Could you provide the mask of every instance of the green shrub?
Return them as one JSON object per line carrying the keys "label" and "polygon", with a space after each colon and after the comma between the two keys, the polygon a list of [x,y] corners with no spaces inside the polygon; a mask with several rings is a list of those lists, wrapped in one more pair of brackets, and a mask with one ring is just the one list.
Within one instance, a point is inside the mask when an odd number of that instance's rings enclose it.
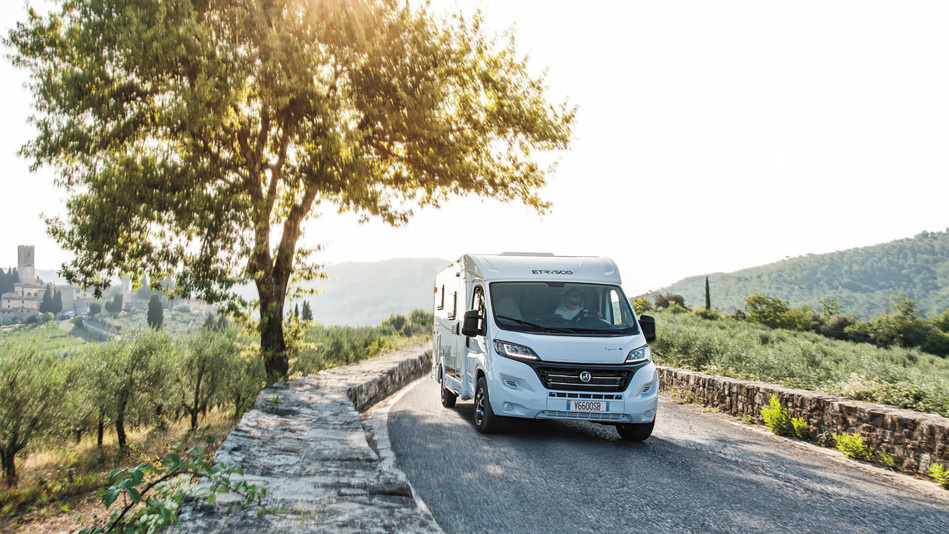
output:
{"label": "green shrub", "polygon": [[949,469],[938,463],[934,463],[929,466],[929,476],[935,480],[942,488],[949,489]]}
{"label": "green shrub", "polygon": [[641,315],[647,311],[653,310],[652,304],[646,299],[642,297],[639,297],[632,303],[634,311],[637,315]]}
{"label": "green shrub", "polygon": [[802,418],[792,418],[791,420],[794,432],[795,437],[802,440],[806,440],[809,436],[809,432],[807,422]]}
{"label": "green shrub", "polygon": [[797,437],[799,439],[806,439],[808,435],[807,424],[805,420],[801,418],[790,418],[787,409],[782,406],[777,396],[772,394],[769,400],[769,407],[762,407],[761,412],[767,426],[772,433],[781,436]]}
{"label": "green shrub", "polygon": [[855,432],[851,434],[845,433],[832,435],[837,444],[837,449],[846,457],[868,461],[872,461],[874,457],[874,452],[864,441],[862,437],[859,433]]}
{"label": "green shrub", "polygon": [[721,314],[718,310],[710,309],[712,310],[707,310],[703,308],[699,308],[692,311],[691,314],[700,318],[708,320],[717,320],[721,318]]}

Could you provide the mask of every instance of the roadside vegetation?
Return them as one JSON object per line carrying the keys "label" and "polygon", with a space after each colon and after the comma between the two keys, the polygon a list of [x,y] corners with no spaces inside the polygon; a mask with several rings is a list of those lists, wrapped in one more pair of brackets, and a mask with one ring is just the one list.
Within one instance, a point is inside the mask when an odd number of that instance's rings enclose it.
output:
{"label": "roadside vegetation", "polygon": [[949,360],[926,353],[914,348],[880,348],[867,343],[857,343],[830,339],[812,332],[796,332],[728,318],[708,319],[692,313],[673,314],[667,311],[656,312],[660,335],[653,345],[657,363],[728,377],[768,382],[861,400],[880,403],[949,417]]}
{"label": "roadside vegetation", "polygon": [[[162,329],[147,328],[145,313],[118,316],[101,321],[121,338],[101,343],[73,333],[80,321],[21,326],[0,335],[0,457],[3,461],[0,481],[0,531],[69,511],[91,500],[94,490],[109,483],[108,474],[115,469],[129,469],[165,455],[171,446],[215,448],[253,402],[267,381],[255,333],[221,318],[183,310],[165,311]],[[431,315],[419,309],[408,316],[396,313],[377,327],[327,327],[290,316],[284,324],[289,336],[292,375],[301,376],[334,366],[343,365],[422,341],[431,331]]]}

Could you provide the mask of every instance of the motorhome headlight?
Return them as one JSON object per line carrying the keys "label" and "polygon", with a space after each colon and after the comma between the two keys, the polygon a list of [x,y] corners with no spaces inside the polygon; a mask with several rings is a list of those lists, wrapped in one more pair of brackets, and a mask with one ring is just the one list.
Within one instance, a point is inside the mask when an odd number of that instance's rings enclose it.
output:
{"label": "motorhome headlight", "polygon": [[651,349],[648,345],[644,345],[629,352],[626,359],[626,363],[640,363],[650,361],[652,361],[652,354]]}
{"label": "motorhome headlight", "polygon": [[501,356],[517,360],[536,361],[540,359],[536,353],[529,347],[517,344],[499,340],[494,340],[495,351]]}

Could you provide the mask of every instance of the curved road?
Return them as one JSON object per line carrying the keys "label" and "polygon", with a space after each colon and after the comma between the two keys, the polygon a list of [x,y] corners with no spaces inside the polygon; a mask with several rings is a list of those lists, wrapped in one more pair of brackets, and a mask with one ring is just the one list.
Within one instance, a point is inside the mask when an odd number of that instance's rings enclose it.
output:
{"label": "curved road", "polygon": [[443,408],[438,401],[438,385],[429,377],[415,383],[389,411],[389,435],[398,463],[445,532],[745,532],[949,532],[949,493],[934,484],[842,458],[836,452],[772,435],[759,427],[745,426],[731,417],[661,400],[656,430],[645,443],[623,442],[612,427],[582,422],[506,420],[499,434],[481,435],[473,428],[472,403],[459,401],[454,409]]}

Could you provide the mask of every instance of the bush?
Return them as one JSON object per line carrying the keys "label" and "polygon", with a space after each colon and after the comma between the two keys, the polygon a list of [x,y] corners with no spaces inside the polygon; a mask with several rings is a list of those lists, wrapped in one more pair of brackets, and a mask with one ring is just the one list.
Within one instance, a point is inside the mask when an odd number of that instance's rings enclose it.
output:
{"label": "bush", "polygon": [[772,394],[769,400],[769,407],[761,407],[761,413],[766,425],[772,433],[781,436],[797,437],[799,439],[806,439],[808,434],[806,421],[800,418],[790,418],[786,408],[782,407],[777,396]]}
{"label": "bush", "polygon": [[644,298],[640,297],[636,298],[632,304],[634,311],[637,315],[641,315],[646,312],[652,310],[652,306],[648,300]]}
{"label": "bush", "polygon": [[949,489],[949,469],[938,463],[934,463],[929,466],[929,476],[935,480],[942,488]]}
{"label": "bush", "polygon": [[874,454],[871,448],[867,446],[859,433],[855,432],[851,434],[844,433],[842,434],[833,434],[833,437],[836,442],[838,450],[846,457],[868,461],[872,461]]}
{"label": "bush", "polygon": [[938,330],[945,333],[949,333],[949,309],[946,309],[942,314],[935,316],[930,319],[931,324]]}
{"label": "bush", "polygon": [[722,315],[719,311],[714,309],[708,310],[703,308],[699,308],[692,311],[691,314],[697,317],[708,320],[716,320],[721,319]]}
{"label": "bush", "polygon": [[850,315],[837,314],[831,316],[820,326],[818,330],[821,335],[834,339],[843,340],[850,339],[845,329],[857,323],[857,319]]}

